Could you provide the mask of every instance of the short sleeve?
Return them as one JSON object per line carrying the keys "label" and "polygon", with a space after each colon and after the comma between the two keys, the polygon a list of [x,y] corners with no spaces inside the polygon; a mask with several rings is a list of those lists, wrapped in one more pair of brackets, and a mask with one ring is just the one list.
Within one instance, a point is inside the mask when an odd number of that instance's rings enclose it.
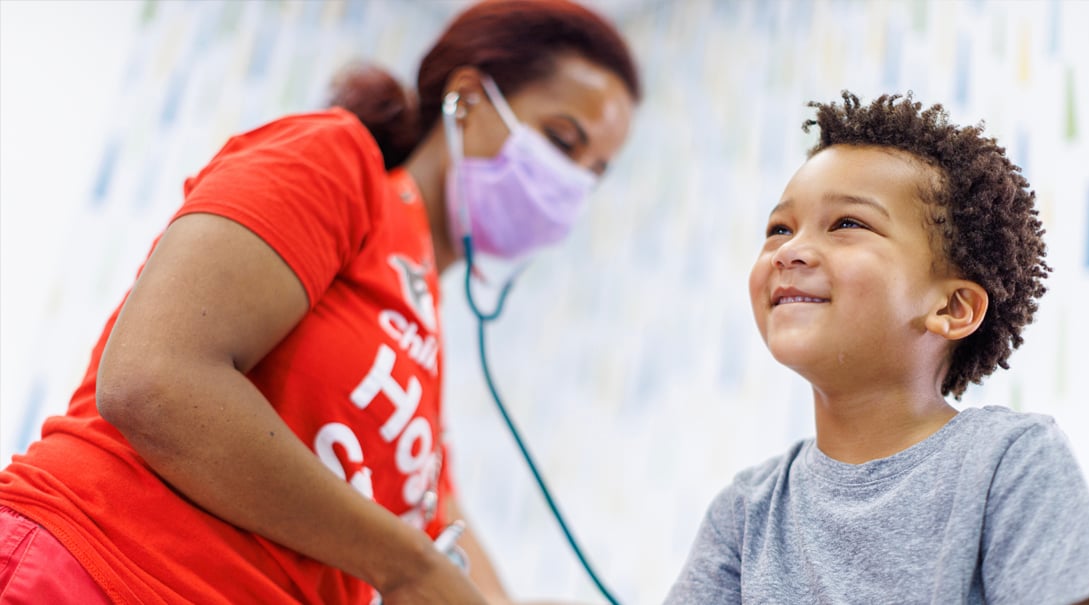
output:
{"label": "short sleeve", "polygon": [[324,112],[288,116],[231,139],[203,170],[185,183],[185,202],[174,218],[193,213],[210,213],[232,219],[255,233],[277,252],[300,279],[312,309],[325,290],[359,250],[373,222],[385,178],[381,154],[370,135],[354,116],[338,109]]}
{"label": "short sleeve", "polygon": [[1071,451],[1066,437],[1051,418],[1031,426],[1011,444],[997,467],[989,493],[982,540],[982,576],[984,595],[988,603],[1037,603],[1043,605],[1066,605],[1089,597],[1089,509],[1089,492],[1084,475]]}
{"label": "short sleeve", "polygon": [[722,491],[713,501],[701,523],[685,564],[665,600],[665,605],[716,604],[741,603],[740,564],[740,538],[744,515],[744,503],[734,484]]}

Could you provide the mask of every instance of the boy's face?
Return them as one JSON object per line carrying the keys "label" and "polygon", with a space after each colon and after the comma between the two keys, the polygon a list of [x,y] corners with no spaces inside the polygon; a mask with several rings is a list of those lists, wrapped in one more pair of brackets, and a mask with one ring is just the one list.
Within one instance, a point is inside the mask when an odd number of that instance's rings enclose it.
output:
{"label": "boy's face", "polygon": [[766,240],[750,274],[750,297],[758,328],[774,357],[812,382],[874,380],[905,369],[904,360],[923,346],[925,316],[942,297],[920,192],[931,185],[935,172],[908,154],[888,148],[837,145],[817,153],[796,172],[768,220]]}

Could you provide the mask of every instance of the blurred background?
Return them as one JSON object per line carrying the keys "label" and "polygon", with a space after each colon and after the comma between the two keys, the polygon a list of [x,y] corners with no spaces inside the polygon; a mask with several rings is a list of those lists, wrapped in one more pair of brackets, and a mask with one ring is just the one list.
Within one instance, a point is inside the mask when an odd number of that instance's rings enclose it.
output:
{"label": "blurred background", "polygon": [[[659,603],[678,572],[708,501],[741,469],[778,453],[813,431],[810,394],[804,381],[776,364],[759,338],[750,314],[746,282],[769,210],[814,139],[801,131],[809,100],[833,100],[846,87],[864,98],[911,89],[923,104],[944,103],[957,123],[985,122],[1036,189],[1054,271],[1036,321],[1007,370],[970,389],[959,407],[997,404],[1056,416],[1084,468],[1089,468],[1089,356],[1081,349],[1089,334],[1084,304],[1089,295],[1089,1],[591,0],[586,3],[612,18],[628,36],[641,65],[647,91],[630,139],[570,240],[536,259],[515,288],[504,316],[487,331],[497,383],[569,520],[605,581],[626,603]],[[432,39],[465,1],[361,0],[32,2],[0,1],[0,261],[0,421],[0,465],[35,439],[45,416],[63,412],[103,323],[128,287],[153,238],[181,202],[182,180],[200,169],[230,135],[284,114],[324,106],[332,74],[353,58],[380,62],[407,83]],[[555,526],[486,393],[476,355],[474,323],[463,301],[457,268],[444,280],[448,414],[453,430],[455,472],[472,521],[515,596],[599,600]]]}

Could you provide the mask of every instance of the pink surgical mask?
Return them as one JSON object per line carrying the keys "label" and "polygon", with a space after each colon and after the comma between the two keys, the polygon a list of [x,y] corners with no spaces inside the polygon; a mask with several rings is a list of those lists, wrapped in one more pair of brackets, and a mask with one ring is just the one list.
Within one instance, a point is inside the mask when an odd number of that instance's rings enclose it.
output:
{"label": "pink surgical mask", "polygon": [[510,134],[496,157],[488,158],[464,157],[461,126],[457,122],[457,93],[450,93],[443,103],[443,117],[451,163],[446,178],[446,206],[451,239],[458,246],[464,236],[469,235],[475,251],[506,259],[518,258],[540,248],[560,241],[569,233],[597,179],[595,174],[571,160],[536,130],[519,121],[490,77],[484,76],[482,83],[485,92],[510,130]]}

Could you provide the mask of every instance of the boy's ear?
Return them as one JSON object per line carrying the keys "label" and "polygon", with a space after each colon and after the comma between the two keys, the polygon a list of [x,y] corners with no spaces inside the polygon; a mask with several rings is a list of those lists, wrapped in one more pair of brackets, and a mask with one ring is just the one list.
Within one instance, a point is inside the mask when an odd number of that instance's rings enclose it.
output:
{"label": "boy's ear", "polygon": [[982,322],[987,310],[989,298],[985,289],[977,283],[966,280],[950,280],[941,304],[928,314],[925,323],[927,330],[950,340],[960,340],[974,333]]}

